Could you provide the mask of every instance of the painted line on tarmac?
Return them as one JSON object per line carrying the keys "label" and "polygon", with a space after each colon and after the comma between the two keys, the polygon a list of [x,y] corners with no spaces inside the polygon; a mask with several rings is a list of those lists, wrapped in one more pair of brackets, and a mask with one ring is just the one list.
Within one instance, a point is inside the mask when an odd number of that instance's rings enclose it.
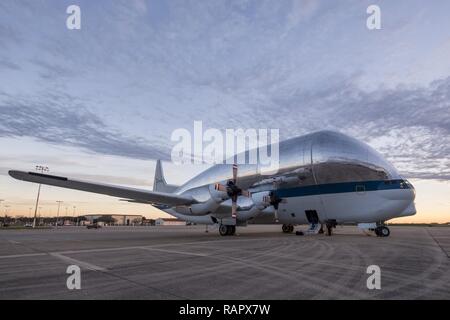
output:
{"label": "painted line on tarmac", "polygon": [[[63,256],[69,254],[88,253],[105,252],[116,251],[131,250],[135,249],[139,250],[143,248],[152,249],[159,249],[163,247],[193,245],[213,243],[220,243],[227,242],[231,243],[236,242],[242,242],[264,240],[269,240],[266,238],[255,238],[253,239],[236,239],[218,240],[196,241],[181,243],[171,243],[161,244],[150,246],[135,246],[121,247],[89,249],[72,250],[64,251],[57,251],[53,252],[22,254],[12,255],[0,256],[0,259],[17,258],[38,256],[53,255],[59,255]],[[177,251],[175,250],[171,252],[178,253],[186,253],[182,251]],[[195,253],[191,253],[192,255]]]}
{"label": "painted line on tarmac", "polygon": [[22,254],[12,255],[0,256],[0,259],[17,258],[28,257],[39,256],[43,256],[48,254],[46,253],[31,253],[29,254]]}
{"label": "painted line on tarmac", "polygon": [[141,247],[140,249],[146,250],[149,251],[157,251],[162,252],[179,254],[184,255],[199,256],[204,257],[209,256],[208,254],[196,253],[187,252],[183,251],[171,250],[154,248],[150,247]]}
{"label": "painted line on tarmac", "polygon": [[447,257],[448,258],[450,258],[449,251],[448,253],[446,249],[445,251],[445,249],[437,239],[430,231],[427,227],[426,230],[429,236],[431,237],[441,250]]}
{"label": "painted line on tarmac", "polygon": [[161,248],[173,246],[178,246],[191,245],[212,243],[235,242],[242,242],[253,241],[264,240],[264,238],[257,238],[253,239],[247,239],[225,240],[217,240],[199,241],[175,243],[170,243],[160,244],[145,246],[140,245],[140,246],[115,247],[111,248],[101,248],[85,249],[75,250],[59,251],[53,252],[64,255],[68,254],[89,253],[115,251],[129,250],[147,248]]}
{"label": "painted line on tarmac", "polygon": [[67,254],[89,253],[104,252],[113,251],[130,250],[135,249],[139,249],[143,246],[131,246],[127,247],[119,247],[107,248],[87,249],[74,250],[62,251],[53,252],[55,253],[64,255]]}
{"label": "painted line on tarmac", "polygon": [[56,257],[67,263],[73,264],[79,266],[79,267],[83,267],[90,270],[97,271],[106,271],[107,269],[102,267],[91,264],[83,261],[68,257],[58,253],[50,253],[51,256]]}

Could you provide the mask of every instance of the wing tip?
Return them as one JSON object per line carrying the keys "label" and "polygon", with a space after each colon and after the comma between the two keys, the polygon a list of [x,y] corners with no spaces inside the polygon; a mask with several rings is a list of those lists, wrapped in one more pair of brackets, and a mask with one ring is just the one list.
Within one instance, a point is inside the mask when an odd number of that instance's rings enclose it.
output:
{"label": "wing tip", "polygon": [[9,170],[8,173],[10,176],[16,179],[21,179],[19,178],[22,172],[23,175],[24,172],[16,170]]}

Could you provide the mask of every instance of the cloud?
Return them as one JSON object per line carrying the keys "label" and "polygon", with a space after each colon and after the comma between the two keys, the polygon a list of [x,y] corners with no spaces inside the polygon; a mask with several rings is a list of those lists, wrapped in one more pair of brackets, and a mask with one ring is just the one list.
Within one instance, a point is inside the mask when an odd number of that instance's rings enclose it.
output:
{"label": "cloud", "polygon": [[41,77],[47,79],[51,80],[52,79],[58,79],[70,77],[73,73],[69,69],[59,65],[55,63],[50,63],[43,60],[36,58],[30,59],[30,63],[39,68],[40,70],[39,72]]}
{"label": "cloud", "polygon": [[[368,92],[360,89],[354,84],[354,79],[343,80],[323,89],[308,91],[299,91],[290,95],[283,95],[277,98],[258,114],[265,115],[274,113],[272,105],[279,105],[277,121],[283,122],[284,133],[290,136],[315,130],[328,129],[342,131],[371,144],[411,177],[417,177],[439,179],[447,179],[450,171],[450,77],[432,82],[429,86],[410,88],[400,86],[394,89],[381,89]],[[266,121],[265,117],[259,117],[258,121]]]}
{"label": "cloud", "polygon": [[[380,151],[403,172],[410,176],[447,179],[450,154],[449,70],[448,17],[444,14],[449,1],[441,1],[433,7],[423,7],[419,1],[383,3],[383,12],[390,13],[380,32],[369,33],[365,26],[367,4],[356,0],[351,7],[316,1],[253,1],[196,3],[134,0],[107,4],[80,0],[83,16],[82,31],[69,32],[64,26],[65,2],[51,7],[43,3],[1,2],[0,44],[7,44],[8,51],[0,53],[0,68],[8,71],[8,76],[0,77],[0,136],[31,136],[51,143],[82,147],[93,152],[141,158],[168,158],[170,132],[177,127],[192,128],[193,120],[204,120],[205,127],[228,128],[280,128],[283,139],[321,129],[339,130],[367,142]],[[30,19],[34,12],[40,19]],[[421,24],[425,18],[431,23]],[[429,79],[442,79],[430,83]]]}
{"label": "cloud", "polygon": [[160,143],[155,141],[149,141],[139,137],[127,136],[108,126],[96,115],[88,111],[81,101],[65,94],[49,93],[35,97],[7,97],[0,93],[3,98],[0,103],[0,111],[2,115],[0,123],[0,136],[33,137],[51,143],[81,147],[94,152],[105,154],[123,156],[142,159],[168,159],[169,150]]}
{"label": "cloud", "polygon": [[5,69],[15,70],[19,70],[21,69],[19,65],[11,61],[7,61],[7,60],[0,59],[0,70]]}
{"label": "cloud", "polygon": [[292,28],[302,22],[307,21],[311,18],[318,9],[319,5],[319,0],[294,0],[292,3],[292,8],[291,12],[287,15],[288,29]]}

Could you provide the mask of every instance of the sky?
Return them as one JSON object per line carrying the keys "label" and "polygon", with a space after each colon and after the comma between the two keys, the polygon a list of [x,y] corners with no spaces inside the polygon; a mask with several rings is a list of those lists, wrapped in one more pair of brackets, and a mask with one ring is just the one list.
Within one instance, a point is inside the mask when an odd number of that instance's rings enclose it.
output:
{"label": "sky", "polygon": [[[323,129],[341,131],[367,143],[382,153],[417,189],[417,215],[397,220],[404,222],[450,222],[450,46],[450,1],[432,0],[426,7],[420,0],[372,1],[351,0],[335,1],[304,0],[258,1],[190,1],[130,0],[126,1],[2,0],[0,6],[0,198],[5,200],[0,206],[0,213],[31,215],[37,192],[36,185],[13,180],[6,174],[9,169],[33,170],[36,165],[48,165],[53,174],[136,187],[151,190],[156,159],[163,159],[166,176],[170,183],[179,184],[203,170],[205,166],[176,166],[170,163],[171,133],[178,128],[192,129],[195,120],[202,121],[205,128],[279,128],[281,140]],[[125,203],[109,197],[42,186],[41,215],[56,215],[57,200],[63,200],[62,213],[72,214],[101,213],[126,213],[157,217],[165,214],[147,205]],[[66,8],[73,3],[81,7],[81,30],[66,29]],[[366,26],[367,6],[377,4],[381,10],[381,30],[369,30]]]}

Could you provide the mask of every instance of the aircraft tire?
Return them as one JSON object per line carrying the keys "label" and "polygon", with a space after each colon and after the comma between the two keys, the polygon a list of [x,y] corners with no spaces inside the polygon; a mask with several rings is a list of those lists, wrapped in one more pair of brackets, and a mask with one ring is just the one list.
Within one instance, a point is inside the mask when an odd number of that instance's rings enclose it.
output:
{"label": "aircraft tire", "polygon": [[388,237],[390,235],[390,231],[388,227],[384,226],[383,226],[381,227],[380,228],[380,233],[381,237]]}
{"label": "aircraft tire", "polygon": [[294,226],[292,225],[288,225],[284,224],[283,223],[282,228],[283,233],[292,233],[294,230]]}
{"label": "aircraft tire", "polygon": [[226,225],[221,224],[219,227],[219,232],[221,236],[225,236],[229,234],[228,233],[230,228]]}
{"label": "aircraft tire", "polygon": [[375,234],[379,237],[388,237],[390,235],[390,231],[388,227],[384,226],[380,226],[375,229]]}

